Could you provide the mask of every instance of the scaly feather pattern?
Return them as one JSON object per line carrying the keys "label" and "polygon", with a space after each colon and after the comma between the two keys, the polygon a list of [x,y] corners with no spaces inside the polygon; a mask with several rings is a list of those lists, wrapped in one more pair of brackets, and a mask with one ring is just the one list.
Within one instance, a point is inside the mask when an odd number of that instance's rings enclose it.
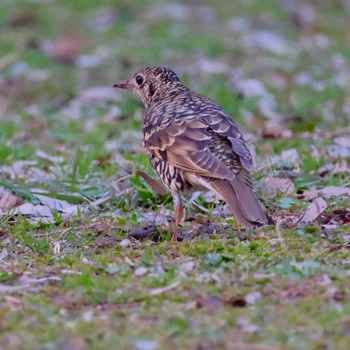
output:
{"label": "scaly feather pattern", "polygon": [[246,226],[260,226],[268,223],[264,209],[253,190],[251,178],[249,171],[253,168],[252,156],[238,127],[219,105],[210,99],[193,92],[181,83],[178,77],[172,70],[162,67],[144,68],[135,73],[132,79],[119,82],[113,86],[120,88],[128,89],[140,97],[146,107],[146,111],[143,122],[143,145],[149,151],[151,163],[155,171],[173,195],[176,211],[175,228],[171,239],[176,240],[176,231],[181,217],[182,209],[181,195],[197,190],[212,190],[221,195],[228,205],[235,219],[237,231],[240,223]]}

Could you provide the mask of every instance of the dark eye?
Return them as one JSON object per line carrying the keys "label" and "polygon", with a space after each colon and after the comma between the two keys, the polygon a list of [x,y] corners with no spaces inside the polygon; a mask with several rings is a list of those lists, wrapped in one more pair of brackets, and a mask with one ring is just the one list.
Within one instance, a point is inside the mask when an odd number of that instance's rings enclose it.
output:
{"label": "dark eye", "polygon": [[139,75],[137,75],[135,79],[137,84],[140,86],[141,86],[144,81],[144,80],[143,76]]}

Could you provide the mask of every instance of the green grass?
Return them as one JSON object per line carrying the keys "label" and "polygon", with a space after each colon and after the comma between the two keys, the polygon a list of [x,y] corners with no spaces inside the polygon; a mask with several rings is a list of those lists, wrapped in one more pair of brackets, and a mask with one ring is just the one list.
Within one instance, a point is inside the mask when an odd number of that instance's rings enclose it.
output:
{"label": "green grass", "polygon": [[[333,186],[349,186],[348,167],[349,157],[337,154],[341,138],[349,138],[348,75],[348,10],[344,1],[320,1],[308,4],[315,15],[314,21],[308,22],[276,0],[233,3],[207,0],[203,5],[196,2],[144,1],[67,1],[43,2],[4,1],[0,3],[0,187],[19,197],[23,203],[37,205],[43,190],[49,199],[65,201],[78,215],[68,216],[58,209],[51,209],[51,221],[0,210],[0,349],[104,349],[109,348],[130,349],[347,349],[349,341],[350,285],[348,281],[350,255],[348,197],[326,198],[328,207],[320,219],[305,225],[292,226],[289,220],[301,217],[310,202],[302,197],[302,191]],[[169,195],[160,198],[138,172],[143,171],[154,177],[147,155],[141,145],[142,104],[133,96],[121,90],[110,96],[81,97],[90,88],[112,86],[115,81],[129,77],[136,68],[161,64],[173,68],[190,88],[217,101],[251,137],[249,142],[257,148],[257,170],[253,175],[259,195],[273,217],[283,224],[234,233],[232,218],[220,215],[215,204],[201,196],[192,203],[186,203],[186,220],[182,229],[185,240],[176,244],[169,242],[170,231],[164,223],[171,218],[172,201]],[[277,119],[269,118],[259,104],[259,98],[244,98],[234,87],[236,80],[258,79],[275,99]],[[81,41],[80,57],[97,65],[63,64],[52,58],[51,51],[60,39],[73,36]],[[260,30],[276,33],[288,49],[287,55],[270,51],[271,41],[261,47],[250,44]],[[296,189],[291,193],[269,194],[264,181],[267,176],[290,177]],[[129,230],[152,224],[152,218],[160,222],[152,236],[140,242],[128,237]],[[291,161],[281,156],[294,147],[300,159]],[[333,222],[335,227],[322,227]],[[328,166],[330,171],[319,171]]]}

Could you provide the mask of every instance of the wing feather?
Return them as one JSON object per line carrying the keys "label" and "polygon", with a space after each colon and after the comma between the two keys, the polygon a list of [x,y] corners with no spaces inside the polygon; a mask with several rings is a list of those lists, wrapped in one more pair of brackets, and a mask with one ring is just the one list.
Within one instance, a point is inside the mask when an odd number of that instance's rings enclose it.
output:
{"label": "wing feather", "polygon": [[157,129],[150,128],[148,133],[144,129],[145,135],[144,144],[147,149],[166,151],[167,162],[177,168],[202,176],[215,178],[232,180],[236,175],[217,157],[210,151],[208,146],[211,138],[210,132],[214,132],[229,140],[232,146],[232,151],[237,154],[243,167],[249,171],[252,167],[252,157],[250,152],[246,145],[242,135],[237,126],[225,113],[218,105],[215,110],[210,113],[201,112],[197,115],[193,114],[187,114],[181,118],[177,116],[174,123],[169,125],[169,122],[158,124]]}

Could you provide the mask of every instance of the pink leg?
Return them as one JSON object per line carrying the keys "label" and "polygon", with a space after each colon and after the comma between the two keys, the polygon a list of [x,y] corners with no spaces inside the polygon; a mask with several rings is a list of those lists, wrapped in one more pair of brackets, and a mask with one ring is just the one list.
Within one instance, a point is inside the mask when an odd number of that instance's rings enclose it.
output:
{"label": "pink leg", "polygon": [[241,232],[240,225],[239,226],[239,221],[237,219],[235,214],[233,214],[235,222],[236,231],[239,232]]}
{"label": "pink leg", "polygon": [[174,228],[172,233],[171,240],[177,242],[177,232],[180,221],[182,216],[183,208],[181,198],[178,194],[173,193],[174,204],[175,212],[175,221]]}
{"label": "pink leg", "polygon": [[177,229],[179,225],[182,215],[183,210],[183,206],[181,205],[179,205],[176,209],[175,220],[174,231],[173,229],[171,240],[173,241],[177,241]]}

